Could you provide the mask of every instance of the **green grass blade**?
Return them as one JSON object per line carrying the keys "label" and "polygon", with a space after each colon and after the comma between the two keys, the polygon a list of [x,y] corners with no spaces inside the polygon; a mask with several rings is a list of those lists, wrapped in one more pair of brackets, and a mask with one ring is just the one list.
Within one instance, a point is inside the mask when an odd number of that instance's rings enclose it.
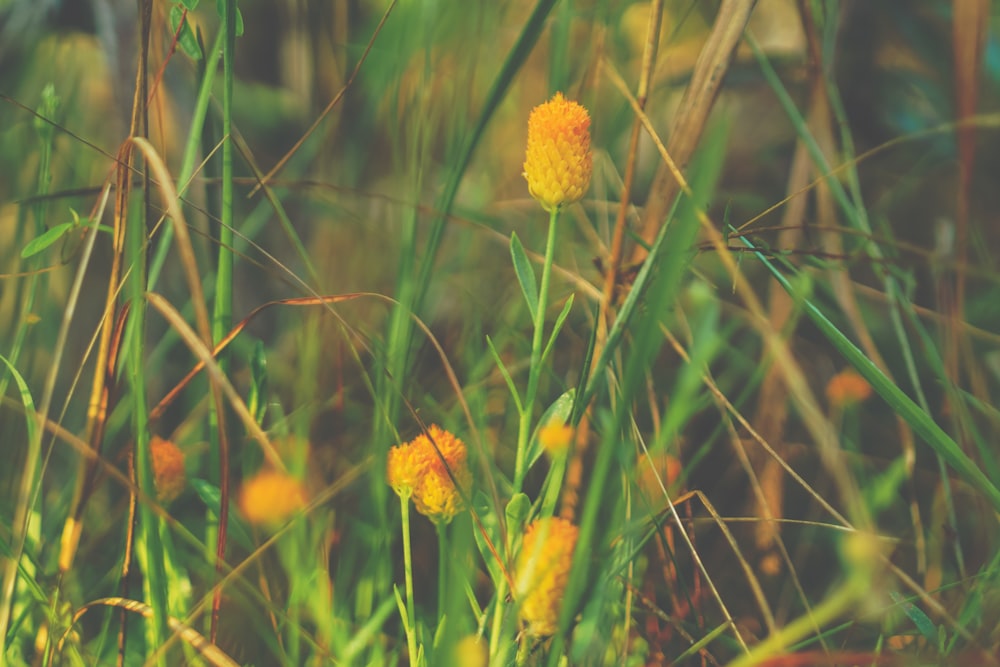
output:
{"label": "green grass blade", "polygon": [[496,78],[476,123],[454,164],[437,207],[438,211],[431,228],[426,247],[426,256],[418,280],[418,291],[414,304],[414,311],[419,312],[429,284],[441,238],[459,186],[473,154],[490,120],[504,98],[515,76],[524,64],[542,33],[547,17],[557,0],[539,0]]}
{"label": "green grass blade", "polygon": [[[1000,511],[1000,491],[962,450],[960,446],[923,410],[898,387],[890,381],[872,361],[856,346],[808,299],[801,299],[802,307],[811,320],[842,355],[869,383],[882,398],[939,454],[970,484],[986,496],[996,511]],[[794,298],[798,298],[790,282],[763,253],[758,252],[748,239],[743,238],[743,242],[749,247],[755,249],[754,253],[786,291]]]}
{"label": "green grass blade", "polygon": [[36,414],[30,391],[22,376],[6,357],[0,356],[0,360],[6,365],[17,386],[25,416],[27,440],[29,448],[23,468],[23,474],[14,519],[11,526],[12,544],[9,558],[5,559],[3,575],[3,588],[0,597],[0,639],[0,656],[5,655],[7,647],[6,635],[13,601],[17,575],[27,535],[28,517],[31,512],[30,505],[37,483],[37,469],[41,451],[41,440],[36,438]]}
{"label": "green grass blade", "polygon": [[542,353],[541,360],[541,364],[544,365],[548,359],[551,352],[555,344],[557,337],[563,326],[572,308],[574,301],[574,295],[571,294],[565,303],[558,316],[555,322],[547,344]]}

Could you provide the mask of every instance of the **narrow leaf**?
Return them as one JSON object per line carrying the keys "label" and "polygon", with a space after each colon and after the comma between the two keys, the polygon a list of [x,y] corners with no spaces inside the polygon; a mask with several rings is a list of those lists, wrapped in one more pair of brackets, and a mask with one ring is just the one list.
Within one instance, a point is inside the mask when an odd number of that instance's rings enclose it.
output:
{"label": "narrow leaf", "polygon": [[[221,494],[218,487],[204,480],[196,478],[191,480],[191,486],[209,510],[217,519],[221,505]],[[240,521],[234,520],[234,512],[230,511],[229,517],[228,530],[241,546],[251,551],[255,548],[251,537]]]}
{"label": "narrow leaf", "polygon": [[73,222],[67,222],[58,224],[27,243],[21,253],[21,259],[27,259],[43,251],[55,243],[73,226]]}
{"label": "narrow leaf", "polygon": [[894,602],[901,606],[905,614],[914,624],[922,636],[926,638],[932,645],[936,645],[938,637],[938,631],[934,623],[921,609],[905,599],[897,591],[890,591],[890,596]]}
{"label": "narrow leaf", "polygon": [[491,339],[488,335],[486,338],[491,353],[500,371],[506,382],[519,413],[523,412],[523,407],[516,387],[510,375],[502,361]]}
{"label": "narrow leaf", "polygon": [[555,323],[548,342],[544,350],[541,358],[541,362],[543,366],[548,358],[559,333],[571,309],[574,302],[574,295],[571,294],[564,305]]}
{"label": "narrow leaf", "polygon": [[534,321],[538,307],[538,289],[533,268],[516,233],[512,233],[510,244],[510,249],[514,268],[526,302],[532,321]]}

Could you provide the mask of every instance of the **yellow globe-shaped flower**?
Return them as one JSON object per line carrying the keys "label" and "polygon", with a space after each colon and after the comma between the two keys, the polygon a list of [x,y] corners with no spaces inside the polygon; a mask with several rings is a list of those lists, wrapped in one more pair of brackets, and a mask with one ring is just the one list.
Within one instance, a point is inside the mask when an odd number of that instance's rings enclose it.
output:
{"label": "yellow globe-shaped flower", "polygon": [[580,200],[588,189],[592,171],[592,157],[590,149],[590,118],[586,109],[578,103],[565,99],[561,93],[557,93],[551,100],[536,107],[529,116],[527,145],[524,173],[530,193],[547,211],[552,211],[564,205]]}

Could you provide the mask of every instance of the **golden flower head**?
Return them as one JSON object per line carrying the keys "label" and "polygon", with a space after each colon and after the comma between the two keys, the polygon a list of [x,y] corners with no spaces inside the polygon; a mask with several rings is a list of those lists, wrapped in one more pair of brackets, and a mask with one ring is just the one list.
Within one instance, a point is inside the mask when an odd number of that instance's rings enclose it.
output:
{"label": "golden flower head", "polygon": [[435,425],[431,425],[428,432],[401,446],[392,448],[388,454],[387,467],[387,478],[390,485],[401,497],[413,499],[416,509],[436,523],[449,521],[462,510],[462,497],[454,482],[467,491],[471,482],[471,473],[468,466],[466,446],[460,439]]}
{"label": "golden flower head", "polygon": [[552,99],[534,108],[529,116],[526,158],[524,165],[524,175],[527,180],[530,194],[548,211],[581,199],[588,189],[592,171],[592,157],[590,149],[589,115],[586,109],[577,102],[566,100],[561,93],[557,93]]}
{"label": "golden flower head", "polygon": [[536,636],[547,636],[556,632],[563,597],[568,580],[579,529],[567,520],[560,518],[546,518],[537,520],[526,529],[517,561],[517,593],[520,604],[519,611],[520,617],[527,625],[527,633]]}
{"label": "golden flower head", "polygon": [[306,506],[307,498],[305,488],[299,480],[286,473],[271,469],[263,469],[252,477],[244,481],[239,493],[238,505],[241,513],[249,523],[266,526],[274,526],[281,523]]}
{"label": "golden flower head", "polygon": [[184,454],[174,443],[154,435],[150,441],[150,448],[157,499],[164,504],[168,504],[177,498],[183,491],[186,483]]}
{"label": "golden flower head", "polygon": [[853,368],[848,368],[838,373],[831,378],[826,387],[826,395],[829,402],[832,406],[843,407],[863,402],[871,396],[872,389],[868,382]]}

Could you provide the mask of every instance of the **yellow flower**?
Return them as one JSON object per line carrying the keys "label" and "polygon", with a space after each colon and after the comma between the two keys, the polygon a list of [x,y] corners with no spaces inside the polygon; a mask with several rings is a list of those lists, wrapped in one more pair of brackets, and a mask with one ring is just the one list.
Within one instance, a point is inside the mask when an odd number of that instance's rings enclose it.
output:
{"label": "yellow flower", "polygon": [[566,452],[572,440],[573,433],[573,429],[571,425],[554,422],[550,422],[541,428],[539,432],[539,440],[544,450],[552,456],[556,456]]}
{"label": "yellow flower", "polygon": [[307,500],[305,489],[299,480],[285,473],[270,469],[264,469],[243,483],[239,493],[238,505],[241,513],[249,523],[267,526],[273,526],[281,523],[306,506]]}
{"label": "yellow flower", "polygon": [[530,194],[548,211],[581,199],[588,189],[592,171],[592,156],[590,150],[589,115],[585,108],[576,102],[567,100],[559,92],[551,100],[535,107],[529,116],[526,158],[524,165],[524,175],[527,180]]}
{"label": "yellow flower", "polygon": [[157,499],[164,504],[168,504],[177,498],[183,491],[186,483],[184,454],[174,443],[154,435],[150,441],[150,448]]}
{"label": "yellow flower", "polygon": [[458,667],[488,667],[489,662],[488,645],[483,639],[474,635],[467,635],[458,641],[454,648],[454,658],[452,664]]}
{"label": "yellow flower", "polygon": [[408,443],[402,446],[394,447],[388,452],[387,465],[387,475],[388,483],[399,496],[407,498],[411,497],[425,475],[431,463],[428,453],[434,455],[433,451],[428,452],[425,448],[416,447],[413,443]]}
{"label": "yellow flower", "polygon": [[560,518],[547,518],[535,521],[526,529],[517,561],[517,588],[520,618],[527,624],[527,633],[536,636],[546,636],[556,632],[564,592],[567,584],[579,529],[567,520]]}
{"label": "yellow flower", "polygon": [[387,478],[390,485],[399,496],[413,499],[416,509],[436,523],[449,521],[462,510],[462,497],[455,485],[456,480],[462,489],[468,490],[471,482],[471,473],[468,466],[466,446],[460,439],[435,425],[431,425],[427,433],[420,435],[410,442],[390,450],[387,462]]}
{"label": "yellow flower", "polygon": [[853,368],[848,368],[833,376],[826,387],[826,393],[829,403],[837,408],[862,402],[870,397],[872,393],[872,389],[868,382]]}

